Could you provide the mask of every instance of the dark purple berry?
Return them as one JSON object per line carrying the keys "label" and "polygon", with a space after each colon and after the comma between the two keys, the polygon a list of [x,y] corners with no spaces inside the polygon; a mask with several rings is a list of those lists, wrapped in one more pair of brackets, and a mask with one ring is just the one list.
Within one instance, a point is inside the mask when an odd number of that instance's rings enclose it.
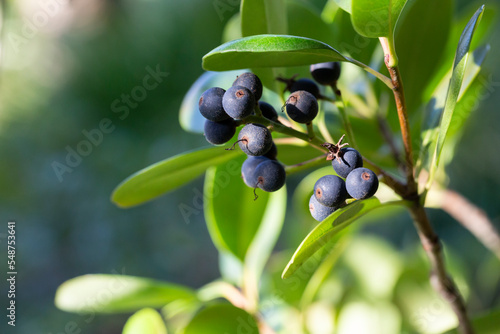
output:
{"label": "dark purple berry", "polygon": [[204,92],[201,96],[199,102],[199,109],[201,114],[207,119],[212,121],[217,122],[229,119],[230,117],[224,110],[222,102],[225,91],[224,89],[217,87],[212,87]]}
{"label": "dark purple berry", "polygon": [[270,160],[266,157],[262,156],[248,156],[242,165],[241,170],[243,180],[247,186],[252,188],[256,188],[258,183],[257,176],[255,172],[258,165],[263,162]]}
{"label": "dark purple berry", "polygon": [[227,90],[223,97],[222,103],[224,109],[229,116],[236,120],[239,120],[251,115],[254,109],[255,105],[255,99],[252,92],[248,89],[244,87],[240,86],[233,86]]}
{"label": "dark purple berry", "polygon": [[261,189],[267,192],[273,192],[278,190],[284,186],[286,179],[286,173],[284,167],[278,162],[274,160],[269,160],[261,163],[256,167],[255,173],[257,176],[257,186]]}
{"label": "dark purple berry", "polygon": [[311,80],[306,78],[302,78],[293,82],[289,89],[290,93],[291,93],[302,90],[311,93],[315,98],[319,98],[320,94],[320,92],[319,88],[315,82]]}
{"label": "dark purple berry", "polygon": [[309,209],[311,214],[314,219],[320,222],[327,218],[330,215],[338,208],[334,207],[331,207],[325,206],[318,202],[314,194],[313,194],[310,199],[309,204]]}
{"label": "dark purple berry", "polygon": [[259,101],[259,107],[261,111],[263,116],[268,119],[273,121],[277,121],[278,117],[278,115],[274,107],[268,103],[267,102]]}
{"label": "dark purple berry", "polygon": [[318,104],[316,99],[313,95],[305,91],[302,90],[291,93],[286,102],[286,111],[289,117],[293,120],[299,123],[309,123],[317,116],[318,112]]}
{"label": "dark purple berry", "polygon": [[277,159],[277,155],[278,153],[277,148],[274,142],[273,141],[271,148],[269,150],[264,156],[272,160],[276,160]]}
{"label": "dark purple berry", "polygon": [[206,140],[210,143],[214,145],[218,145],[223,144],[229,141],[234,135],[236,131],[236,125],[233,120],[229,119],[224,121],[219,122],[215,122],[208,120],[205,121],[204,128],[204,133]]}
{"label": "dark purple berry", "polygon": [[260,156],[266,154],[271,148],[273,143],[272,138],[271,132],[265,127],[259,124],[255,124],[251,123],[244,126],[240,131],[238,138],[238,142],[239,146],[247,155],[256,156]]}
{"label": "dark purple berry", "polygon": [[331,85],[335,83],[339,78],[341,70],[340,62],[326,62],[322,63],[314,64],[310,66],[310,72],[315,81],[323,85]]}
{"label": "dark purple berry", "polygon": [[331,207],[337,207],[343,203],[344,203],[347,197],[347,193],[346,186],[344,180],[339,177],[335,175],[327,175],[322,177],[315,183],[314,190],[314,194],[317,200],[323,205]]}
{"label": "dark purple berry", "polygon": [[360,153],[356,150],[352,148],[346,147],[340,149],[340,154],[332,160],[332,164],[333,168],[338,175],[344,178],[346,178],[351,171],[357,168],[363,167],[363,159]]}
{"label": "dark purple berry", "polygon": [[369,169],[365,168],[357,168],[350,172],[346,179],[346,188],[349,194],[354,198],[359,200],[362,199],[366,199],[372,197],[376,192],[378,188],[379,182],[377,177],[375,173]]}
{"label": "dark purple berry", "polygon": [[246,72],[237,77],[238,78],[234,81],[233,86],[241,86],[245,87],[250,90],[253,94],[256,101],[257,101],[261,98],[263,90],[263,86],[261,81],[258,77],[258,76],[250,72]]}

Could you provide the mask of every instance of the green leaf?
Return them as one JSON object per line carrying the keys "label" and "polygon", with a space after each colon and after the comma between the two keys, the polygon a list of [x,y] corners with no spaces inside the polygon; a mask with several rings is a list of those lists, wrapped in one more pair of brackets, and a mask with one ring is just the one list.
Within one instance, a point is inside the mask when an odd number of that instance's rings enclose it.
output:
{"label": "green leaf", "polygon": [[200,149],[181,154],[159,162],[137,172],[120,183],[114,191],[112,195],[112,201],[120,207],[129,207],[137,205],[153,199],[179,187],[191,181],[205,172],[208,167],[217,165],[233,159],[242,154],[242,150],[225,151],[223,146]]}
{"label": "green leaf", "polygon": [[[287,11],[284,0],[242,0],[240,11],[241,15],[241,27],[242,37],[264,34],[287,34],[288,30],[287,25]],[[274,68],[254,68],[250,66],[255,74],[259,76],[264,86],[278,93],[282,90],[279,83],[275,79],[279,74],[279,70]]]}
{"label": "green leaf", "polygon": [[209,306],[198,313],[191,321],[184,330],[183,334],[215,334],[234,333],[257,334],[259,333],[257,324],[253,317],[245,311],[229,304],[214,304],[216,305]]}
{"label": "green leaf", "polygon": [[70,312],[87,313],[114,313],[135,311],[145,307],[161,307],[173,301],[182,300],[195,300],[195,292],[186,287],[170,283],[145,278],[122,275],[95,274],[76,277],[65,282],[57,289],[55,300],[55,304],[59,309]]}
{"label": "green leaf", "polygon": [[291,276],[299,268],[317,251],[325,245],[331,238],[367,213],[374,209],[402,203],[398,202],[390,202],[382,204],[374,197],[366,200],[356,201],[343,208],[336,211],[314,228],[302,242],[297,249],[283,272],[282,277],[287,278]]}
{"label": "green leaf", "polygon": [[[431,100],[426,107],[426,118],[421,136],[422,146],[417,164],[419,170],[424,167],[429,170],[432,157],[428,153],[435,148],[438,135],[440,129],[439,124],[446,100],[448,87],[452,73],[451,69],[442,79],[436,88],[432,96]],[[472,59],[465,72],[461,90],[457,100],[460,102],[465,94],[469,89],[480,72],[482,63],[483,63],[490,49],[490,45],[486,45],[475,50],[472,54]],[[460,128],[465,122],[472,111],[471,107],[461,109],[461,113],[457,114],[459,108],[458,103],[450,124],[447,137],[453,136],[459,132]],[[468,101],[467,105],[472,106],[475,104]],[[478,98],[477,94],[472,94],[474,98]]]}
{"label": "green leaf", "polygon": [[395,41],[401,74],[404,82],[407,109],[410,113],[417,111],[422,102],[422,97],[428,83],[432,79],[440,64],[446,50],[446,46],[451,28],[451,23],[453,12],[453,0],[416,0],[409,2],[400,18],[395,37]]}
{"label": "green leaf", "polygon": [[334,0],[335,3],[346,12],[348,13],[352,13],[352,0]]}
{"label": "green leaf", "polygon": [[179,113],[179,121],[182,128],[186,131],[196,133],[204,133],[204,124],[206,119],[203,117],[199,111],[199,105],[198,103],[201,96],[204,91],[212,87],[230,87],[238,75],[239,75],[244,71],[238,70],[239,71],[217,72],[205,72],[194,82],[184,97],[183,101],[182,101]]}
{"label": "green leaf", "polygon": [[440,157],[454,110],[458,100],[467,65],[467,62],[470,54],[469,49],[475,29],[479,23],[484,9],[484,4],[476,12],[466,26],[460,38],[456,53],[452,74],[442,115],[439,128],[439,132],[433,158],[433,162],[430,168],[430,176],[426,188],[427,190],[432,183],[435,172],[439,164]]}
{"label": "green leaf", "polygon": [[149,308],[145,308],[137,312],[130,317],[127,321],[121,334],[167,334],[167,330],[161,316],[158,312],[153,309]]}
{"label": "green leaf", "polygon": [[[257,189],[258,199],[254,201],[254,190],[245,185],[241,177],[241,165],[244,160],[244,156],[236,160],[232,160],[226,163],[208,170],[206,176],[204,190],[204,209],[207,226],[213,241],[219,250],[228,251],[243,261],[252,242],[265,216],[269,215],[270,205],[277,202],[271,199],[270,194]],[[281,223],[277,220],[276,225]],[[273,194],[272,196],[282,196]]]}
{"label": "green leaf", "polygon": [[[328,44],[335,42],[332,26],[323,21],[320,11],[319,13],[314,6],[303,1],[295,0],[286,0],[287,6],[288,28],[288,34],[291,35],[310,38],[318,40]],[[300,25],[296,23],[300,21]],[[308,67],[306,71],[310,71]]]}
{"label": "green leaf", "polygon": [[393,38],[394,30],[400,15],[407,1],[408,0],[352,0],[352,22],[355,29],[361,35],[372,38],[386,37],[391,41]]}
{"label": "green leaf", "polygon": [[322,62],[335,61],[347,61],[361,67],[381,80],[388,86],[392,88],[392,84],[389,78],[363,64],[356,60],[344,56],[330,46],[320,41],[302,37],[286,35],[258,35],[243,38],[230,42],[224,44],[211,51],[203,57],[203,68],[207,70],[219,71],[223,71],[246,68],[269,67],[282,67],[306,65]]}
{"label": "green leaf", "polygon": [[[486,314],[479,316],[473,318],[472,323],[474,329],[476,333],[485,334],[497,334],[499,328],[500,310],[493,310]],[[443,334],[457,334],[459,333],[458,329],[454,329]]]}

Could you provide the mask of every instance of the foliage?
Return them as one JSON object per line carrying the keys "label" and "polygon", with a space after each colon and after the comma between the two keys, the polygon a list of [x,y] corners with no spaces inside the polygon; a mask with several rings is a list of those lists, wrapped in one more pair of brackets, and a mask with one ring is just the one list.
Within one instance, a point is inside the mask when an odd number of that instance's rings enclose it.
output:
{"label": "foliage", "polygon": [[[340,60],[351,75],[342,75],[338,85],[343,97],[326,87],[321,93],[329,98],[321,104],[320,118],[313,129],[327,139],[346,133],[352,143],[361,148],[386,185],[370,200],[353,200],[313,228],[294,252],[271,254],[283,227],[287,205],[287,190],[260,194],[257,201],[239,177],[243,153],[238,150],[223,150],[230,145],[195,150],[161,161],[134,174],[120,184],[112,195],[112,201],[122,208],[138,205],[178,188],[205,173],[203,197],[205,218],[211,238],[220,253],[222,278],[195,291],[174,284],[127,276],[89,275],[73,279],[60,286],[56,298],[56,305],[65,311],[111,313],[137,311],[126,324],[123,333],[167,333],[167,328],[183,333],[263,332],[267,330],[283,333],[322,332],[354,333],[378,329],[380,333],[449,331],[457,323],[447,305],[443,305],[443,316],[438,321],[424,318],[423,322],[410,318],[423,304],[432,302],[435,297],[427,288],[418,287],[427,278],[421,277],[422,257],[415,251],[412,262],[403,267],[404,257],[382,241],[357,236],[355,227],[374,215],[386,217],[414,204],[394,185],[389,176],[398,173],[396,164],[388,153],[390,145],[401,146],[393,133],[387,138],[375,129],[379,122],[386,122],[389,128],[394,122],[396,112],[394,102],[386,102],[388,92],[396,85],[381,68],[385,57],[369,38],[380,38],[390,67],[400,64],[408,98],[412,129],[419,129],[417,171],[428,179],[423,185],[422,202],[434,186],[447,187],[443,180],[435,177],[451,160],[440,160],[442,152],[453,150],[453,141],[445,139],[460,134],[459,128],[452,128],[456,109],[462,108],[461,99],[478,74],[489,47],[481,45],[471,50],[472,38],[484,11],[484,6],[473,13],[459,40],[454,63],[438,62],[446,58],[446,44],[458,24],[452,21],[452,2],[376,0],[330,1],[322,15],[301,1],[242,0],[238,17],[227,24],[240,23],[239,39],[228,41],[203,56],[203,68],[208,71],[231,71],[249,68],[261,77],[265,86],[264,101],[283,104],[283,86],[274,79],[278,77],[289,77],[291,72],[307,73],[306,64]],[[269,123],[275,129],[280,161],[285,162],[288,175],[305,171],[312,173],[294,190],[294,201],[301,216],[308,212],[305,203],[315,177],[324,170],[310,170],[325,164],[317,152],[319,139],[314,143],[305,128],[295,124],[295,130]],[[180,113],[181,126],[187,131],[201,132],[203,120],[197,116],[197,100],[205,88],[232,80],[238,71],[225,73],[207,72],[197,80],[186,95]],[[476,325],[487,331],[495,326],[492,319],[497,313],[477,319]],[[354,40],[344,40],[336,47],[334,38],[344,32]],[[165,325],[157,312],[147,307],[163,307]],[[425,23],[417,18],[427,14],[428,6],[432,6],[431,16]],[[462,126],[470,114],[465,110],[460,117]],[[301,20],[289,19],[301,12],[307,13]],[[169,321],[180,314],[184,316],[182,321]],[[420,294],[407,298],[416,289],[421,289]],[[387,119],[383,113],[383,108],[388,108]],[[425,111],[425,117],[417,117],[421,111]],[[367,320],[358,323],[358,316]],[[348,45],[357,41],[363,45]],[[431,89],[433,81],[440,83]],[[369,66],[362,62],[371,59]]]}

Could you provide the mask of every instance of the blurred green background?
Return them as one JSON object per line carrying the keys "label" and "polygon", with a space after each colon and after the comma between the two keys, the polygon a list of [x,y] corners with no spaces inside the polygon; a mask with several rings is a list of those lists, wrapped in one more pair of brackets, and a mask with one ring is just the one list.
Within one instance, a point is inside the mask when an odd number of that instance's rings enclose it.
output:
{"label": "blurred green background", "polygon": [[[18,312],[16,333],[64,333],[69,322],[76,322],[83,333],[120,333],[127,316],[98,316],[94,318],[58,311],[52,303],[56,288],[67,279],[88,273],[119,273],[156,278],[198,287],[219,276],[217,251],[210,240],[202,214],[192,216],[189,223],[184,220],[179,209],[180,203],[192,203],[194,196],[202,190],[202,179],[140,207],[124,210],[118,208],[108,200],[114,187],[133,172],[162,159],[207,144],[202,136],[182,132],[178,120],[178,110],[184,94],[202,72],[201,57],[220,43],[224,24],[239,10],[236,1],[111,0],[37,1],[4,1],[0,90],[0,229],[1,255],[5,254],[7,221],[17,221],[17,297]],[[492,49],[486,61],[484,73],[492,73],[492,81],[497,84],[474,112],[448,174],[451,188],[458,191],[483,209],[500,228],[500,175],[497,171],[500,161],[499,105],[500,69],[498,65],[500,24],[496,24],[490,41]],[[445,213],[432,210],[431,219],[471,290],[469,301],[472,314],[500,304],[499,264],[479,242]],[[408,216],[402,215],[396,219],[370,224],[363,229],[364,234],[379,235],[404,252],[416,249],[418,239]],[[111,120],[113,130],[103,135],[99,144],[91,147],[88,155],[59,178],[54,170],[55,162],[64,163],[69,149],[76,149],[86,138],[84,132],[97,129],[104,118]],[[113,107],[114,101],[134,93],[150,70],[158,69],[169,74],[137,104],[129,104],[127,117]],[[312,221],[303,221],[288,215],[278,249],[294,249],[312,226]],[[290,189],[305,175],[296,175],[289,181]],[[458,1],[457,12],[470,5],[468,1]],[[484,1],[487,7],[497,7],[500,1]],[[309,1],[320,10],[326,1]],[[226,4],[223,11],[217,11],[215,5],[219,2]],[[1,296],[6,294],[6,280],[2,280]],[[6,261],[2,257],[2,272],[6,272]]]}

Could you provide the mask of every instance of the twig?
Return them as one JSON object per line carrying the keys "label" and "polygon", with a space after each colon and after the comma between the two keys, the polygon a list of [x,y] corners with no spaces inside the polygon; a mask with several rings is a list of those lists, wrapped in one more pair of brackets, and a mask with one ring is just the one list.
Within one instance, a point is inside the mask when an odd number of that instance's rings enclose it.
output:
{"label": "twig", "polygon": [[484,211],[479,208],[458,193],[452,190],[445,190],[443,194],[442,209],[449,214],[476,237],[480,242],[500,259],[500,236],[494,225],[488,218]]}
{"label": "twig", "polygon": [[391,130],[386,120],[379,115],[377,115],[377,119],[379,127],[380,130],[384,138],[390,149],[392,155],[396,163],[400,166],[404,165],[404,162],[401,160],[399,151],[394,141]]}

